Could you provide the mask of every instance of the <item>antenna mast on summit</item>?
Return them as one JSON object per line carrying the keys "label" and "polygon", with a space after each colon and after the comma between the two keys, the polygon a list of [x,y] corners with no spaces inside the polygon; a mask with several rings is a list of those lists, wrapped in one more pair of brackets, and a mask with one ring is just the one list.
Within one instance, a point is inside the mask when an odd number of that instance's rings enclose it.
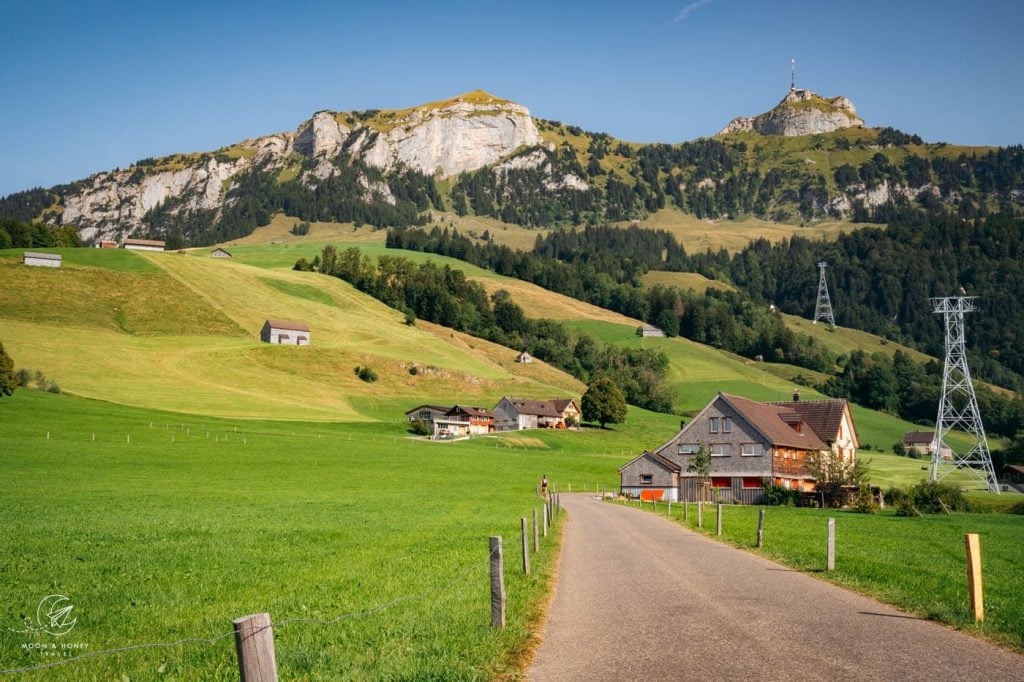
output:
{"label": "antenna mast on summit", "polygon": [[835,327],[834,317],[827,286],[825,271],[828,262],[822,261],[816,264],[820,272],[819,283],[814,319],[812,324],[816,324],[820,320],[828,323],[831,328]]}
{"label": "antenna mast on summit", "polygon": [[[1000,492],[968,365],[964,329],[964,313],[976,312],[975,297],[958,296],[931,299],[934,313],[944,315],[946,353],[941,393],[934,436],[931,445],[931,463],[929,480],[935,482],[954,470],[966,470],[982,481],[991,492]],[[958,444],[956,449],[943,441],[945,437],[953,428],[960,431],[973,442],[968,448]]]}
{"label": "antenna mast on summit", "polygon": [[795,63],[795,59],[791,59],[791,91],[795,91],[795,76],[796,70]]}

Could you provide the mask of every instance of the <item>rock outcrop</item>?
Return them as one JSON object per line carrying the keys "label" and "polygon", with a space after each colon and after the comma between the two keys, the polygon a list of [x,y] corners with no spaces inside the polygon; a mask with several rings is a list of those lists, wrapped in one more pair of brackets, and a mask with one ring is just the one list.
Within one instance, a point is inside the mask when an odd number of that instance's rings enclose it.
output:
{"label": "rock outcrop", "polygon": [[[477,90],[452,99],[399,111],[359,112],[360,115],[319,111],[293,131],[247,140],[212,153],[179,155],[140,163],[126,170],[100,173],[64,188],[62,214],[48,219],[78,226],[83,240],[120,238],[145,229],[145,214],[159,207],[171,214],[188,215],[197,211],[220,211],[232,200],[227,196],[232,177],[252,167],[274,173],[302,163],[300,182],[311,189],[338,172],[335,160],[344,153],[384,172],[406,168],[445,178],[501,162],[524,148],[544,145],[527,108]],[[382,201],[394,205],[396,201],[386,182],[360,177],[364,202]],[[586,189],[586,183],[574,175],[549,179],[550,187]]]}
{"label": "rock outcrop", "polygon": [[719,134],[753,131],[766,135],[787,136],[794,136],[826,133],[845,128],[864,125],[864,121],[858,116],[852,101],[845,97],[824,98],[808,90],[800,89],[792,89],[774,109],[754,117],[739,117],[730,122]]}

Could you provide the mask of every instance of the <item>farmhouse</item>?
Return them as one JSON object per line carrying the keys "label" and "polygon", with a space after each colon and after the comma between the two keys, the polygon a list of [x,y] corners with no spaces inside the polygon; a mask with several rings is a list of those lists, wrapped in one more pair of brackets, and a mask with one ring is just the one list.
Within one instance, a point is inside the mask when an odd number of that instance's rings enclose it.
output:
{"label": "farmhouse", "polygon": [[295,345],[302,346],[310,344],[310,329],[305,323],[285,320],[273,320],[267,319],[261,330],[261,341],[268,343],[286,345]]}
{"label": "farmhouse", "polygon": [[117,242],[113,240],[101,240],[97,246],[97,248],[110,249],[117,249]]}
{"label": "farmhouse", "polygon": [[643,337],[665,337],[664,331],[652,325],[644,324],[638,330],[638,334]]}
{"label": "farmhouse", "polygon": [[160,240],[151,240],[130,238],[124,240],[123,249],[133,250],[156,251],[165,251],[165,242]]}
{"label": "farmhouse", "polygon": [[432,431],[436,431],[435,420],[445,420],[452,407],[428,404],[423,404],[405,412],[408,422],[411,423],[418,421],[422,421],[429,425]]}
{"label": "farmhouse", "polygon": [[25,251],[23,254],[23,261],[24,265],[42,267],[60,268],[62,264],[62,256],[58,254]]}
{"label": "farmhouse", "polygon": [[[903,440],[904,451],[909,454],[915,454],[921,456],[931,456],[935,451],[935,436],[934,432],[913,431],[905,433]],[[939,450],[940,454],[943,459],[951,459],[952,455],[952,451],[950,447],[943,442]]]}
{"label": "farmhouse", "polygon": [[575,400],[571,398],[557,398],[551,401],[556,411],[560,413],[563,423],[568,428],[577,428],[581,420],[581,411],[579,406]]}
{"label": "farmhouse", "polygon": [[518,398],[503,397],[493,410],[495,431],[508,431],[541,428],[566,428],[565,420],[552,401],[542,401]]}
{"label": "farmhouse", "polygon": [[527,352],[523,351],[516,357],[515,362],[518,363],[532,363],[534,360],[532,356]]}
{"label": "farmhouse", "polygon": [[471,435],[483,435],[491,432],[495,430],[493,413],[485,408],[473,406],[468,406],[456,405],[446,412],[445,417],[461,422],[465,422],[468,426],[467,433]]}
{"label": "farmhouse", "polygon": [[799,393],[794,393],[794,402],[761,403],[737,396],[720,393],[671,439],[651,453],[680,468],[678,488],[664,484],[672,470],[655,458],[640,456],[619,469],[621,491],[629,496],[693,501],[707,497],[697,474],[687,471],[694,456],[703,444],[711,455],[710,485],[720,502],[760,503],[763,497],[763,480],[805,493],[813,490],[814,480],[806,465],[807,458],[814,453],[829,453],[846,461],[853,461],[859,443],[848,403],[844,400],[799,401]]}
{"label": "farmhouse", "polygon": [[217,248],[210,253],[210,257],[217,258],[232,258],[232,254],[223,248]]}

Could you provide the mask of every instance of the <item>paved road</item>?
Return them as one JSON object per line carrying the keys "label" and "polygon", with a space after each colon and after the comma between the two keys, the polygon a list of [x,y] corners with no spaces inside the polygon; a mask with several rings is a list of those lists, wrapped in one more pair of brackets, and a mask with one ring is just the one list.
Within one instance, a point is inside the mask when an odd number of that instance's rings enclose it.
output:
{"label": "paved road", "polygon": [[537,655],[527,674],[530,680],[687,680],[697,678],[835,680],[1024,680],[1024,657],[930,622],[924,621],[748,553],[725,546],[684,529],[670,521],[636,509],[606,504],[584,494],[565,495],[561,498],[568,517],[556,591]]}

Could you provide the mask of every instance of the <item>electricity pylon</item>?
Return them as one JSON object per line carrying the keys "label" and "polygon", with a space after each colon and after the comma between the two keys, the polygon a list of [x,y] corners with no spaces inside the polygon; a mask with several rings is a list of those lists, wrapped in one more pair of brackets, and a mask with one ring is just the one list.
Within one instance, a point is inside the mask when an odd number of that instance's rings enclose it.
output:
{"label": "electricity pylon", "polygon": [[820,273],[816,307],[813,324],[817,324],[820,319],[826,322],[832,327],[835,328],[835,323],[826,280],[825,271],[827,264],[824,260],[817,263]]}
{"label": "electricity pylon", "polygon": [[[944,315],[946,352],[942,385],[932,449],[929,480],[935,482],[956,469],[967,470],[984,483],[989,490],[998,494],[999,488],[967,361],[963,314],[976,311],[975,303],[976,297],[958,296],[932,299],[934,313]],[[968,448],[958,448],[967,451],[962,454],[944,442],[944,437],[955,428],[969,435],[974,443]]]}

